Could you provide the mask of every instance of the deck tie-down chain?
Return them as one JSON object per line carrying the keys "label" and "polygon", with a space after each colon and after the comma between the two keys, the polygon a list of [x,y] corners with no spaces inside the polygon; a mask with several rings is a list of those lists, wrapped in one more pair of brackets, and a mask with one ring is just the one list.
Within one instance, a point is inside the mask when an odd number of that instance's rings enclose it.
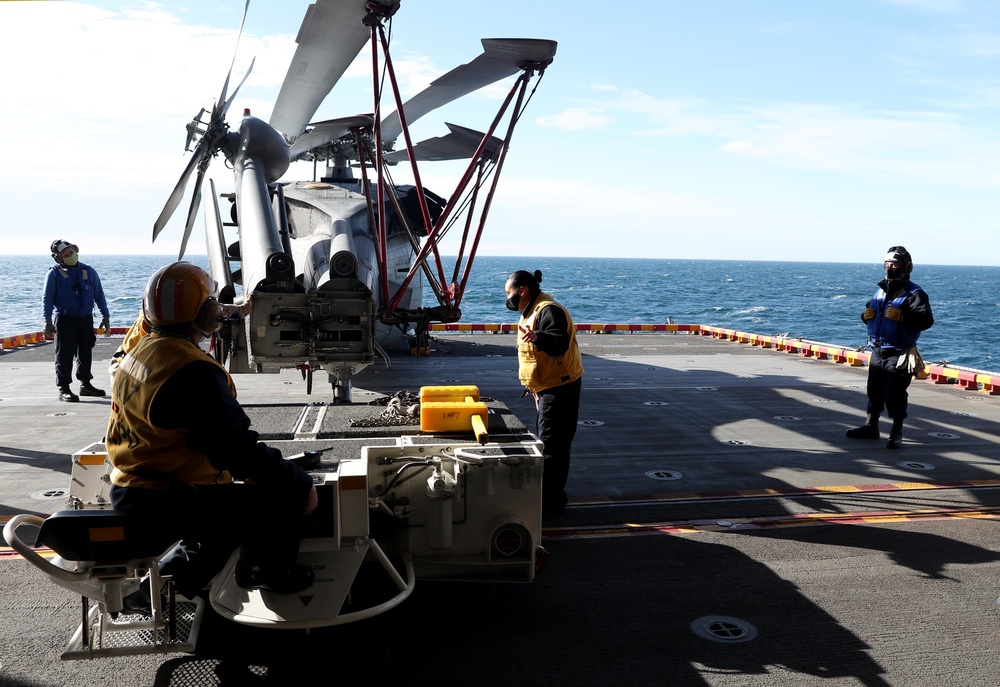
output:
{"label": "deck tie-down chain", "polygon": [[[385,406],[384,410],[377,416],[365,419],[353,419],[348,422],[350,427],[377,427],[420,425],[420,396],[405,390],[401,390],[391,395],[371,401],[366,405],[375,406]],[[479,401],[486,402],[496,400],[490,397],[481,397]]]}

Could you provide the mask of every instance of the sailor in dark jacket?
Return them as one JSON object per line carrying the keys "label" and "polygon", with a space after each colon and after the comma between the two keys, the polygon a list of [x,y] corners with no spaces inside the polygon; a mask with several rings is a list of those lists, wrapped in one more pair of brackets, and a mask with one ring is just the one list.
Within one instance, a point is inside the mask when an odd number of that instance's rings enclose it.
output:
{"label": "sailor in dark jacket", "polygon": [[74,357],[76,361],[76,377],[81,383],[80,396],[105,397],[105,391],[92,386],[92,351],[96,343],[93,315],[95,305],[103,315],[100,326],[106,336],[110,334],[109,311],[99,276],[93,268],[79,261],[79,250],[76,245],[60,239],[52,242],[50,249],[53,258],[57,264],[52,266],[46,274],[43,299],[44,333],[46,337],[55,336],[55,364],[60,401],[79,402],[79,397],[70,389]]}
{"label": "sailor in dark jacket", "polygon": [[892,246],[884,257],[885,279],[879,282],[877,291],[862,313],[862,319],[867,325],[871,354],[867,387],[868,402],[866,421],[862,426],[847,430],[846,436],[850,438],[879,439],[878,420],[884,408],[893,421],[886,447],[892,449],[901,448],[903,422],[907,415],[907,389],[914,375],[921,371],[913,363],[916,344],[921,332],[931,327],[934,321],[928,297],[919,285],[910,280],[913,264],[910,254],[903,246]]}

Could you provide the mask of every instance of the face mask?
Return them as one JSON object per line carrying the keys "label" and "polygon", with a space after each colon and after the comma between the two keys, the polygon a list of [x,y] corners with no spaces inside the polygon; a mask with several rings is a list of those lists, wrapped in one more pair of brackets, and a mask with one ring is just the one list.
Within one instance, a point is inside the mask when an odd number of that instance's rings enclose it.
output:
{"label": "face mask", "polygon": [[63,259],[63,264],[68,267],[74,267],[78,264],[79,260],[79,256],[77,253],[73,253],[73,254]]}
{"label": "face mask", "polygon": [[886,268],[886,278],[889,280],[894,280],[900,278],[901,272],[899,268],[895,268],[889,267],[891,268]]}
{"label": "face mask", "polygon": [[516,291],[513,296],[506,299],[505,304],[506,308],[511,311],[515,311],[515,312],[519,310],[520,295]]}

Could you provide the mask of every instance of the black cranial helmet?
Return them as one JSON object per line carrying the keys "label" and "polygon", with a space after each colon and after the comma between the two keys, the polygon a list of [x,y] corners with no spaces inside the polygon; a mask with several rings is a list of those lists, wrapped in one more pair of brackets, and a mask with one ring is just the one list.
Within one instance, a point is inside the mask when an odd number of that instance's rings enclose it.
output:
{"label": "black cranial helmet", "polygon": [[59,239],[52,242],[50,246],[50,251],[54,260],[59,263],[62,263],[61,253],[68,248],[74,249],[74,251],[79,252],[79,247],[63,239]]}
{"label": "black cranial helmet", "polygon": [[912,272],[913,266],[912,258],[904,246],[891,246],[888,250],[884,258],[884,262],[895,262],[899,264],[900,273],[902,277],[908,278]]}

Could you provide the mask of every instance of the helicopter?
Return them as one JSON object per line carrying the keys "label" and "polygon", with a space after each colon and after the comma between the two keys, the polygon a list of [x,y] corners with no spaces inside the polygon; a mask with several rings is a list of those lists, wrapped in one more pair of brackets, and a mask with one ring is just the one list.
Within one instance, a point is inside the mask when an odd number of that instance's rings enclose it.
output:
{"label": "helicopter", "polygon": [[[235,55],[218,99],[210,111],[203,108],[187,126],[186,149],[193,153],[153,226],[153,241],[161,235],[194,180],[178,256],[182,260],[201,204],[204,178],[212,159],[221,154],[234,172],[235,191],[220,195],[212,178],[204,215],[209,271],[220,287],[220,303],[251,302],[251,313],[242,320],[225,321],[211,348],[217,360],[234,373],[275,373],[288,368],[300,369],[311,394],[314,371],[326,371],[335,403],[351,403],[352,377],[374,362],[377,353],[389,363],[387,348],[408,344],[411,354],[426,351],[429,324],[459,321],[461,302],[516,125],[557,49],[556,41],[540,39],[482,39],[483,54],[439,77],[423,91],[403,102],[390,51],[392,21],[401,4],[398,0],[318,0],[308,8],[296,40],[297,46],[268,123],[246,111],[232,129],[225,118],[254,62],[230,95]],[[489,84],[517,75],[486,132],[448,122],[448,134],[414,143],[409,125],[433,110]],[[367,43],[371,48],[373,99],[371,112],[312,122],[316,110]],[[468,159],[468,165],[449,196],[438,195],[422,186],[419,162]],[[462,232],[454,265],[446,269],[439,245],[449,231]],[[303,181],[283,180],[292,161],[312,161],[314,178]],[[408,164],[414,184],[395,184],[392,167]],[[433,293],[437,305],[424,307],[423,281]],[[239,36],[250,5],[246,0]],[[236,240],[226,237],[235,228]]]}

